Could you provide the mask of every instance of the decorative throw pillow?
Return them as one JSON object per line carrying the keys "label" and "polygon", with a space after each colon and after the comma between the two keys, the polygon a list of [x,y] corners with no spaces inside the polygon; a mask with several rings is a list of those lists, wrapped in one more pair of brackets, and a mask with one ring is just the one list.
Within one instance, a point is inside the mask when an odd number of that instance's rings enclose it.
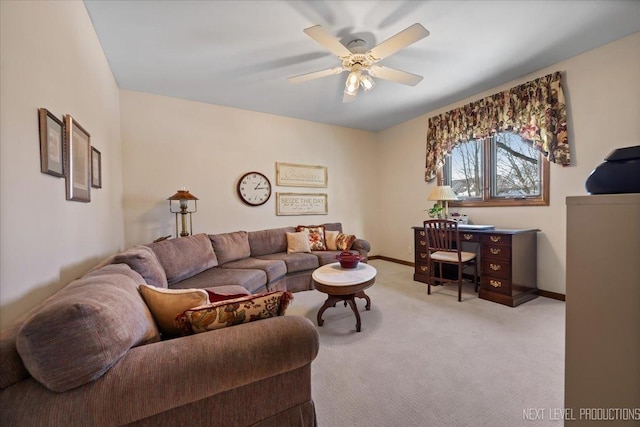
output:
{"label": "decorative throw pillow", "polygon": [[305,231],[291,233],[287,232],[287,253],[293,253],[304,252],[308,253],[312,251],[311,250],[309,243],[308,233]]}
{"label": "decorative throw pillow", "polygon": [[337,250],[336,240],[338,235],[340,232],[339,231],[335,231],[325,230],[325,235],[327,250],[331,250],[333,251]]}
{"label": "decorative throw pillow", "polygon": [[336,244],[337,250],[345,251],[350,249],[354,242],[357,236],[353,235],[349,235],[341,233],[339,233],[336,239]]}
{"label": "decorative throw pillow", "polygon": [[142,284],[139,289],[161,332],[164,338],[180,336],[181,332],[175,325],[174,320],[177,315],[190,308],[210,303],[209,296],[206,290],[200,289],[166,289],[149,286]]}
{"label": "decorative throw pillow", "polygon": [[268,318],[284,315],[287,308],[294,295],[284,290],[275,292],[253,295],[235,299],[207,304],[202,306],[190,308],[177,316],[175,320],[176,327],[180,329],[184,335],[209,331]]}
{"label": "decorative throw pillow", "polygon": [[213,291],[208,289],[203,289],[207,292],[209,299],[209,303],[224,301],[243,297],[251,295],[248,291],[245,293],[231,294],[227,294],[217,293]]}
{"label": "decorative throw pillow", "polygon": [[322,251],[327,250],[325,238],[325,227],[321,225],[322,226],[298,226],[296,229],[298,232],[306,230],[309,235],[309,243],[311,251]]}

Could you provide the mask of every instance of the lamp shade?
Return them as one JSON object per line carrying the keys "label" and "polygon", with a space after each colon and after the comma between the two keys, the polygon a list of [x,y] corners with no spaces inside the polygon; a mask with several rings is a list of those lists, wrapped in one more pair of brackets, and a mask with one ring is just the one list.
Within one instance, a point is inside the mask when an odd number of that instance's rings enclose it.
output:
{"label": "lamp shade", "polygon": [[450,186],[446,185],[447,186],[436,186],[431,192],[428,197],[428,200],[436,201],[453,200],[458,200],[458,197]]}
{"label": "lamp shade", "polygon": [[170,196],[167,200],[199,200],[196,196],[192,195],[188,190],[184,189],[185,190],[178,190],[174,195]]}

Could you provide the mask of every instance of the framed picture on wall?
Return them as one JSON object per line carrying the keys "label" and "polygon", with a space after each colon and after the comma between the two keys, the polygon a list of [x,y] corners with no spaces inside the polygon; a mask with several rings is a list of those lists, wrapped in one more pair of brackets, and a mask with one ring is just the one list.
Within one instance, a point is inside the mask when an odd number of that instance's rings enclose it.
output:
{"label": "framed picture on wall", "polygon": [[77,122],[69,115],[65,115],[65,138],[66,170],[65,174],[66,182],[66,200],[85,202],[90,202],[91,172],[91,153],[90,134]]}
{"label": "framed picture on wall", "polygon": [[63,177],[65,172],[64,163],[64,129],[63,122],[57,118],[45,108],[38,108],[41,165],[41,172],[58,177]]}
{"label": "framed picture on wall", "polygon": [[102,188],[102,179],[101,156],[101,152],[91,146],[91,187],[98,188]]}

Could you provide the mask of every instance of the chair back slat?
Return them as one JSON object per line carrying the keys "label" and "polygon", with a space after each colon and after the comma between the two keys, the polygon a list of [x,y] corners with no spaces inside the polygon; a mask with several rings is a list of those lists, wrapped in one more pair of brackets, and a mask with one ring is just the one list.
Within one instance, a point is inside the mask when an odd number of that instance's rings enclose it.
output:
{"label": "chair back slat", "polygon": [[457,221],[445,220],[425,220],[424,224],[427,240],[427,246],[432,251],[443,251],[456,252],[460,246],[459,242],[458,225]]}

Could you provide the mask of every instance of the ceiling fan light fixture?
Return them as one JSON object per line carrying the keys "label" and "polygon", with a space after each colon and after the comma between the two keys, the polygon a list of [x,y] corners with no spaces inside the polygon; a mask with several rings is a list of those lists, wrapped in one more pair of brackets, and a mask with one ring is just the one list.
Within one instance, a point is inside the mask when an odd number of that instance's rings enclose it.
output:
{"label": "ceiling fan light fixture", "polygon": [[361,76],[359,72],[353,71],[348,75],[345,84],[345,93],[352,95],[356,94],[360,85]]}
{"label": "ceiling fan light fixture", "polygon": [[367,91],[371,90],[375,85],[376,84],[374,80],[367,74],[362,74],[360,78],[360,82],[364,90]]}

